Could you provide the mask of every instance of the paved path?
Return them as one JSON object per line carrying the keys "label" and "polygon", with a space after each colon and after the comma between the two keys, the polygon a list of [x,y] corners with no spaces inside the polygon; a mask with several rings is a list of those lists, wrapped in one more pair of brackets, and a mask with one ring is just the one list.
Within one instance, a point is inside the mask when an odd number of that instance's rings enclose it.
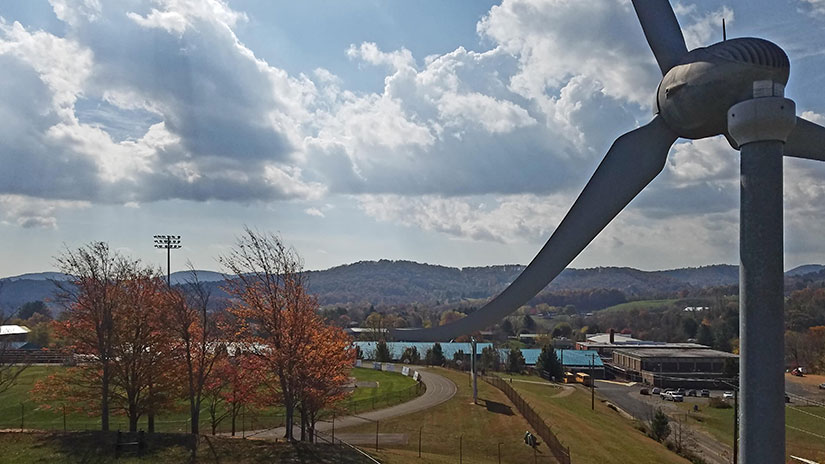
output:
{"label": "paved path", "polygon": [[[375,410],[352,416],[337,417],[335,421],[336,430],[345,428],[388,419],[424,410],[440,404],[452,398],[457,393],[457,387],[452,381],[442,376],[427,370],[417,368],[423,383],[427,386],[424,394],[409,401],[387,408]],[[285,434],[285,427],[252,431],[246,435],[269,439],[282,438]],[[332,428],[332,423],[324,421],[316,423],[316,429],[321,432],[326,432]],[[294,432],[296,437],[300,435],[300,427],[296,427]]]}

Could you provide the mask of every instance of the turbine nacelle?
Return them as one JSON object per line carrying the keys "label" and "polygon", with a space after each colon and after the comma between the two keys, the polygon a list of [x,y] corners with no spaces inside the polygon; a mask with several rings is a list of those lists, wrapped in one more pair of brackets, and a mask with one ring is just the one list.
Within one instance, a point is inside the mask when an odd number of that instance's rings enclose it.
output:
{"label": "turbine nacelle", "polygon": [[767,40],[755,38],[733,39],[690,51],[676,64],[666,72],[658,88],[656,99],[656,111],[679,137],[690,139],[698,139],[723,134],[728,135],[727,124],[727,112],[733,105],[753,97],[753,83],[759,81],[771,81],[784,87],[788,81],[790,66],[787,55],[779,46]]}

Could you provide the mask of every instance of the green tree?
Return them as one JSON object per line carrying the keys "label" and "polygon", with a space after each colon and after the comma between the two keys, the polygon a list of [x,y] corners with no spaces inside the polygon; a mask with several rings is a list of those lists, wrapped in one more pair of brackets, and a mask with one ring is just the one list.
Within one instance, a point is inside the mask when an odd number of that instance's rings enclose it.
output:
{"label": "green tree", "polygon": [[28,320],[35,314],[39,314],[46,317],[48,319],[52,319],[52,313],[48,306],[42,301],[37,301],[27,302],[20,307],[17,312],[16,317],[23,320]]}
{"label": "green tree", "polygon": [[520,373],[524,370],[525,362],[522,352],[519,348],[512,348],[509,353],[508,360],[507,371],[510,373]]}
{"label": "green tree", "polygon": [[521,322],[521,326],[522,330],[530,331],[534,330],[536,326],[535,322],[532,317],[528,314],[526,314],[522,317]]}
{"label": "green tree", "polygon": [[402,354],[401,358],[401,362],[411,364],[420,364],[421,358],[416,347],[412,346],[413,347],[407,347]]}
{"label": "green tree", "polygon": [[514,334],[514,328],[511,321],[510,320],[505,318],[500,325],[501,330],[505,334],[509,336]]}
{"label": "green tree", "polygon": [[714,341],[713,334],[708,325],[701,323],[697,331],[697,343],[707,346],[712,346]]}
{"label": "green tree", "polygon": [[383,340],[376,343],[375,356],[375,361],[380,362],[388,362],[392,361],[392,357],[387,343]]}
{"label": "green tree", "polygon": [[499,354],[497,350],[491,346],[489,346],[482,349],[480,361],[480,365],[482,369],[488,369],[496,371],[500,370],[500,363],[501,365]]}
{"label": "green tree", "polygon": [[426,353],[425,360],[428,365],[442,366],[445,362],[445,359],[441,345],[439,343],[435,343],[432,348],[428,349]]}
{"label": "green tree", "polygon": [[555,353],[555,351],[552,345],[544,345],[537,361],[536,367],[542,377],[548,378],[552,378],[557,381],[563,378],[563,369],[561,364]]}
{"label": "green tree", "polygon": [[572,334],[573,330],[571,326],[568,322],[560,322],[553,328],[552,335],[553,338],[560,338],[558,337],[566,338],[570,338]]}
{"label": "green tree", "polygon": [[671,432],[668,417],[661,409],[657,409],[651,422],[651,434],[654,439],[660,442],[666,439]]}

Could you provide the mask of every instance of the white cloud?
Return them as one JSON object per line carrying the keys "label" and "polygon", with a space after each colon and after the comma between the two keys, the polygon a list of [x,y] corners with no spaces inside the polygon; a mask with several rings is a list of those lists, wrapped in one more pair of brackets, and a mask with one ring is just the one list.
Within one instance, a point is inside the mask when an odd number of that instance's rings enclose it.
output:
{"label": "white cloud", "polygon": [[19,195],[0,195],[0,215],[5,223],[11,223],[23,228],[57,228],[57,221],[56,216],[57,211],[86,208],[90,206],[88,202],[65,201],[51,201]]}
{"label": "white cloud", "polygon": [[811,15],[816,16],[825,16],[825,0],[800,0],[800,2]]}
{"label": "white cloud", "polygon": [[727,6],[722,6],[715,11],[705,12],[699,12],[695,5],[689,5],[677,4],[674,8],[675,13],[679,16],[683,34],[688,49],[691,50],[695,48],[707,46],[711,44],[722,40],[722,18],[724,18],[728,27],[731,26],[735,19],[733,10]]}
{"label": "white cloud", "polygon": [[457,238],[508,243],[527,239],[532,240],[546,236],[561,219],[566,209],[568,198],[552,196],[544,197],[532,195],[514,195],[499,197],[494,200],[495,205],[491,207],[486,206],[481,199],[473,197],[459,197],[447,198],[432,196],[408,197],[397,195],[364,195],[357,198],[360,208],[368,215],[380,221],[398,223],[427,230],[439,232]]}
{"label": "white cloud", "polygon": [[322,218],[326,216],[325,215],[322,211],[317,208],[307,208],[306,210],[305,208],[305,213],[310,216],[318,217]]}

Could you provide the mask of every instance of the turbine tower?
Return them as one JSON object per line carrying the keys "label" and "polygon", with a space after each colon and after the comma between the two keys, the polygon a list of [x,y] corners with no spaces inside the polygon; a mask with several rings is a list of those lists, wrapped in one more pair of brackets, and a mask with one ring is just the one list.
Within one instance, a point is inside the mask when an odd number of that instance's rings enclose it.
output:
{"label": "turbine tower", "polygon": [[656,116],[648,124],[618,137],[561,223],[534,259],[512,284],[482,308],[457,322],[430,329],[395,329],[392,334],[397,340],[424,341],[448,340],[493,326],[533,297],[557,276],[633,198],[663,170],[670,148],[678,138],[695,139],[724,135],[735,150],[740,150],[741,174],[740,249],[740,388],[741,396],[739,453],[743,463],[784,463],[784,432],[782,155],[825,161],[825,128],[796,116],[794,102],[783,97],[791,66],[786,54],[778,45],[760,38],[737,38],[688,51],[679,25],[668,0],[632,0],[634,8],[663,76],[656,93]]}

